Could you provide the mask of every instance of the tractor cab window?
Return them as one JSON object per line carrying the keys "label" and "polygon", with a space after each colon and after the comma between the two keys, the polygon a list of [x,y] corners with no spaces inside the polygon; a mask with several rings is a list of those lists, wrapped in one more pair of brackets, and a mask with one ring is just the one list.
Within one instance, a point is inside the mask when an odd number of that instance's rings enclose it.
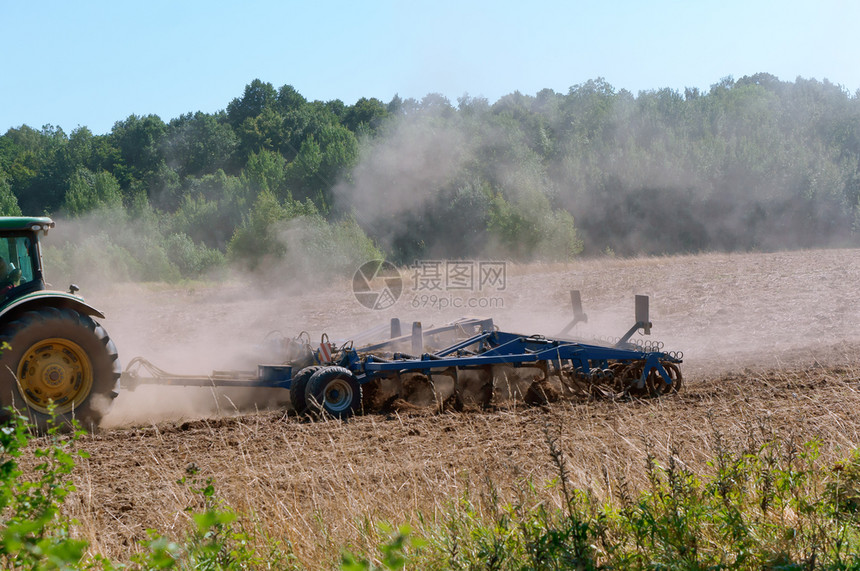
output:
{"label": "tractor cab window", "polygon": [[33,246],[31,238],[27,236],[13,236],[0,239],[0,295],[4,295],[13,288],[30,282],[34,280]]}

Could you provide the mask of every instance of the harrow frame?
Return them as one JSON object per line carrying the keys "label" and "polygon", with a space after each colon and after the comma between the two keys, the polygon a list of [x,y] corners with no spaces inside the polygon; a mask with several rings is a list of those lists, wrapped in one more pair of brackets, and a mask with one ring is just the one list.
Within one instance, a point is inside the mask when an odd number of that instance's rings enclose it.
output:
{"label": "harrow frame", "polygon": [[[612,345],[589,343],[566,336],[574,326],[588,320],[582,310],[579,292],[573,291],[571,295],[575,318],[555,338],[499,331],[490,318],[463,318],[443,326],[424,329],[420,322],[413,322],[411,333],[403,335],[400,319],[391,319],[386,340],[355,347],[356,340],[364,342],[383,333],[385,329],[378,327],[359,334],[339,347],[324,335],[319,348],[313,351],[305,342],[305,358],[274,365],[260,364],[255,371],[217,371],[205,376],[171,375],[139,357],[131,361],[120,379],[123,388],[133,390],[141,385],[217,387],[274,388],[295,390],[294,380],[302,377],[298,390],[306,390],[305,384],[314,384],[315,373],[326,370],[336,383],[330,394],[325,387],[310,397],[309,407],[343,418],[355,413],[361,400],[361,386],[377,380],[395,378],[411,373],[425,374],[431,380],[434,373],[456,378],[460,370],[489,370],[492,366],[533,367],[543,370],[544,380],[553,374],[588,383],[614,376],[614,371],[628,370],[622,394],[647,391],[649,381],[652,391],[658,394],[677,391],[680,374],[677,366],[683,362],[683,354],[662,351],[662,343],[644,344],[630,343],[632,336],[640,330],[647,335],[652,327],[648,314],[648,296],[636,296],[636,322],[625,335]],[[326,405],[329,400],[344,399],[343,390],[356,392],[348,397],[359,402],[331,410]],[[446,338],[448,345],[430,352],[424,350],[425,344],[434,346]],[[141,376],[141,368],[150,376]]]}

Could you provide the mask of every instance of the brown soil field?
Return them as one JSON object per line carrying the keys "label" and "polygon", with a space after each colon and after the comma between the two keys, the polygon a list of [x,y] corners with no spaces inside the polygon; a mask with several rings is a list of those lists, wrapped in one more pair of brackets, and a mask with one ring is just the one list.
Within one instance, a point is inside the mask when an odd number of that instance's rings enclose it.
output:
{"label": "brown soil field", "polygon": [[120,394],[97,434],[85,437],[81,446],[91,454],[74,476],[78,489],[68,506],[95,551],[124,560],[151,527],[176,538],[187,528],[193,495],[177,482],[191,463],[200,467],[202,476],[214,478],[219,495],[267,535],[282,540],[308,567],[332,566],[342,546],[365,548],[374,522],[415,523],[419,513],[432,521],[467,493],[479,501],[491,486],[503,498],[514,498],[527,480],[544,487],[555,475],[545,440],[547,431],[560,433],[574,485],[607,499],[618,484],[641,485],[648,452],[664,459],[671,449],[695,469],[704,469],[719,442],[738,447],[775,438],[797,442],[820,439],[823,463],[842,458],[860,442],[860,290],[860,250],[823,250],[766,254],[715,254],[658,258],[585,260],[565,265],[507,265],[505,290],[491,293],[503,300],[504,308],[460,310],[414,309],[411,270],[404,270],[405,292],[394,308],[371,312],[354,300],[349,280],[309,286],[248,284],[168,286],[126,284],[89,293],[87,300],[107,313],[103,323],[117,344],[123,363],[140,354],[172,373],[206,373],[214,369],[246,367],[256,345],[274,330],[292,336],[305,329],[316,339],[324,332],[341,339],[395,316],[428,324],[442,323],[465,313],[492,315],[503,330],[552,335],[570,320],[569,289],[580,289],[590,323],[576,327],[578,335],[622,335],[633,322],[633,294],[651,295],[652,337],[685,354],[685,386],[680,394],[649,401],[561,402],[535,408],[512,402],[490,411],[434,414],[429,412],[370,414],[346,421],[310,422],[286,414],[278,405],[286,397],[277,392],[147,387]]}

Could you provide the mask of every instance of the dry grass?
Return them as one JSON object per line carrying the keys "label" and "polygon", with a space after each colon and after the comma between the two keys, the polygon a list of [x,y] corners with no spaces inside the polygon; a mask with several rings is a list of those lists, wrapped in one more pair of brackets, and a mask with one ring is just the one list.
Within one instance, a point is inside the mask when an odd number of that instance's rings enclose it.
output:
{"label": "dry grass", "polygon": [[[544,428],[562,432],[561,443],[570,463],[571,484],[605,499],[611,496],[613,487],[624,481],[633,490],[644,487],[647,453],[664,459],[673,448],[691,469],[707,473],[704,463],[715,456],[716,431],[729,447],[741,448],[749,440],[790,439],[800,442],[816,439],[822,441],[822,462],[831,463],[845,456],[860,440],[856,412],[860,406],[858,370],[849,365],[726,375],[693,384],[681,395],[648,402],[560,403],[541,408],[513,407],[493,412],[432,415],[370,415],[343,422],[306,422],[274,412],[226,418],[163,424],[147,428],[117,430],[88,438],[82,446],[93,455],[76,475],[79,491],[71,509],[95,551],[123,560],[150,527],[177,537],[188,521],[184,508],[195,503],[191,493],[176,483],[190,462],[199,465],[203,476],[214,476],[222,498],[239,511],[251,515],[266,535],[283,540],[310,567],[333,565],[342,546],[369,551],[376,538],[374,522],[417,523],[419,513],[433,521],[468,493],[479,510],[488,508],[484,500],[489,481],[504,501],[513,501],[529,481],[541,486],[556,477],[545,442]],[[559,490],[546,490],[547,498],[560,504]]]}

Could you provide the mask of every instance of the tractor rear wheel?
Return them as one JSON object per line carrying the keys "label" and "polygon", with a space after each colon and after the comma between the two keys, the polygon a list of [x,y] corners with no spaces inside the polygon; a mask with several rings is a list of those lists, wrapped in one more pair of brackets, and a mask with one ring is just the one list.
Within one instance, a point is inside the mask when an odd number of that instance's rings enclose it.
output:
{"label": "tractor rear wheel", "polygon": [[306,388],[306,401],[309,413],[319,416],[327,415],[335,418],[344,419],[350,417],[359,410],[362,399],[361,388],[356,378],[348,368],[335,366],[328,366],[317,371],[309,379]]}
{"label": "tractor rear wheel", "polygon": [[8,406],[28,415],[39,431],[45,431],[49,426],[52,408],[58,424],[68,426],[74,418],[87,430],[95,429],[116,395],[115,389],[121,370],[116,348],[105,330],[90,317],[69,309],[45,307],[22,314],[0,328],[0,344],[9,344],[0,357],[0,418],[8,418]]}

